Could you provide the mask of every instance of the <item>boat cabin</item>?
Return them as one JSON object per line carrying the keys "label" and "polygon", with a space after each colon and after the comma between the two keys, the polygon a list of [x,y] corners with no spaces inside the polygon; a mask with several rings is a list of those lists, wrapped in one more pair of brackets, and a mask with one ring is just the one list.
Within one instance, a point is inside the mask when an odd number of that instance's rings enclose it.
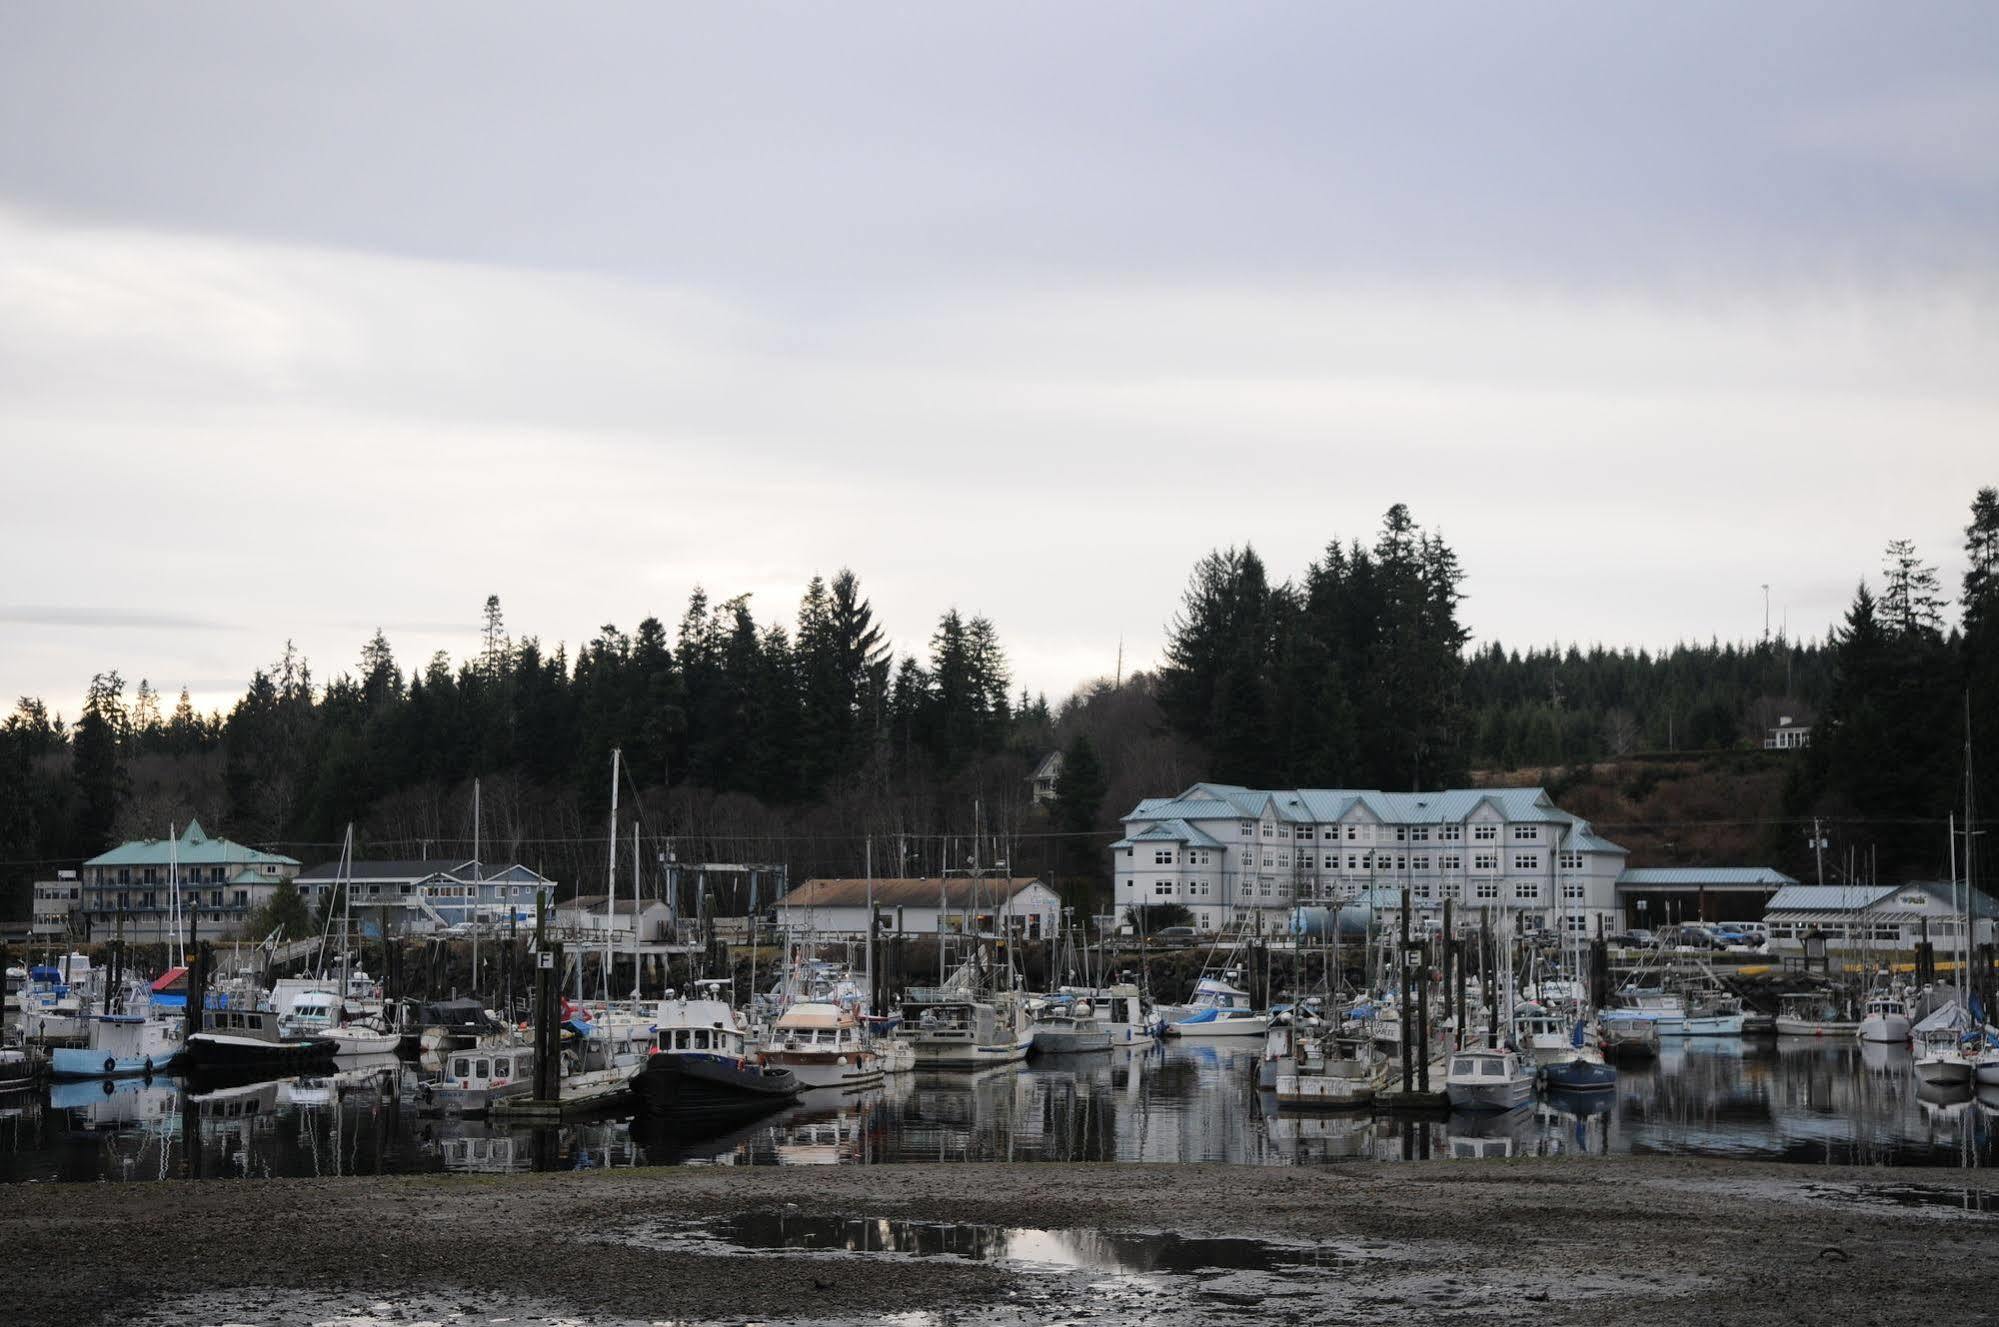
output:
{"label": "boat cabin", "polygon": [[532,1078],[534,1056],[531,1048],[523,1046],[513,1048],[454,1052],[445,1061],[445,1086],[474,1090],[499,1088]]}
{"label": "boat cabin", "polygon": [[1511,1050],[1481,1048],[1456,1051],[1450,1059],[1447,1071],[1447,1082],[1470,1084],[1486,1081],[1496,1082],[1520,1076],[1520,1069],[1517,1054]]}
{"label": "boat cabin", "polygon": [[677,998],[670,992],[657,1008],[654,1016],[651,1053],[719,1057],[740,1060],[746,1056],[746,1039],[732,1007],[718,996],[719,988],[707,985],[701,996],[693,999]]}

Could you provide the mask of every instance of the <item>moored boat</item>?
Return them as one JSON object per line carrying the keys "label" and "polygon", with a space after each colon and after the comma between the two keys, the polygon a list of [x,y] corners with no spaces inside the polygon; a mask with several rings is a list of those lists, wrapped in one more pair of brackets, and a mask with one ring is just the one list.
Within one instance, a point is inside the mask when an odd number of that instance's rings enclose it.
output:
{"label": "moored boat", "polygon": [[1075,1000],[1066,1005],[1054,1006],[1041,1012],[1030,1025],[1030,1050],[1037,1055],[1076,1054],[1110,1050],[1111,1044],[1110,1031],[1096,1020],[1093,1006],[1088,1000]]}
{"label": "moored boat", "polygon": [[1776,1033],[1786,1036],[1852,1036],[1859,1031],[1860,1022],[1842,1002],[1829,994],[1818,992],[1789,993],[1779,997],[1779,1009],[1775,1022]]}
{"label": "moored boat", "polygon": [[1939,1027],[1921,1033],[1916,1048],[1914,1068],[1920,1083],[1938,1087],[1955,1087],[1973,1083],[1974,1061],[1963,1050],[1960,1031],[1952,1027]]}
{"label": "moored boat", "polygon": [[1444,1088],[1452,1108],[1456,1110],[1510,1110],[1525,1104],[1533,1095],[1534,1073],[1511,1048],[1466,1048],[1452,1053],[1447,1063]]}
{"label": "moored boat", "polygon": [[1600,1044],[1607,1059],[1630,1061],[1651,1059],[1659,1054],[1659,1035],[1656,1020],[1635,1011],[1625,1010],[1606,1010],[1599,1015],[1597,1024]]}
{"label": "moored boat", "polygon": [[202,1011],[202,1029],[188,1037],[182,1054],[189,1069],[222,1071],[290,1068],[330,1063],[339,1049],[330,1038],[314,1036],[287,1038],[280,1033],[277,1014],[266,1010],[211,1008]]}
{"label": "moored boat", "polygon": [[1166,1035],[1186,1038],[1263,1037],[1270,1027],[1270,1014],[1255,1011],[1249,994],[1224,979],[1203,977],[1197,983],[1193,1001],[1179,1010],[1177,1018],[1169,1014],[1165,1029]]}
{"label": "moored boat", "polygon": [[704,1122],[764,1113],[792,1103],[802,1089],[791,1069],[760,1064],[748,1054],[748,1041],[733,1008],[711,988],[696,999],[670,997],[659,1005],[653,1051],[630,1080],[640,1116],[649,1122]]}
{"label": "moored boat", "polygon": [[834,1088],[859,1089],[879,1082],[884,1072],[880,1055],[874,1048],[852,1006],[822,1001],[804,1001],[791,1004],[777,1019],[767,1043],[761,1049],[763,1064],[790,1070],[802,1088]]}
{"label": "moored boat", "polygon": [[490,1045],[452,1052],[443,1058],[441,1077],[418,1088],[420,1113],[475,1116],[487,1113],[499,1102],[528,1095],[534,1088],[534,1053],[530,1045],[511,1045]]}
{"label": "moored boat", "polygon": [[90,1020],[87,1047],[60,1047],[50,1052],[50,1072],[55,1078],[70,1079],[146,1076],[165,1071],[176,1062],[183,1050],[183,1026],[180,1020],[133,1015],[97,1015]]}
{"label": "moored boat", "polygon": [[1883,993],[1868,999],[1857,1033],[1859,1039],[1866,1042],[1889,1043],[1903,1043],[1909,1040],[1913,1024],[1906,1003],[1898,997]]}

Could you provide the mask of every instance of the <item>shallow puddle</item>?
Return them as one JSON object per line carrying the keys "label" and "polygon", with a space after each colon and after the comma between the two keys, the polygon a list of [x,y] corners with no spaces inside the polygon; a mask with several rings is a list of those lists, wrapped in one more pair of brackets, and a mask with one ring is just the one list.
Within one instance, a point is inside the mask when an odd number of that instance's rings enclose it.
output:
{"label": "shallow puddle", "polygon": [[1865,1184],[1861,1185],[1806,1185],[1814,1197],[1844,1203],[1897,1207],[1943,1217],[1956,1216],[1983,1217],[1999,1216],[1999,1191],[1974,1188],[1953,1189],[1942,1185]]}
{"label": "shallow puddle", "polygon": [[1294,1243],[1237,1237],[1186,1237],[1171,1233],[1109,1232],[1074,1229],[1036,1229],[960,1223],[937,1223],[885,1218],[848,1218],[763,1211],[690,1227],[681,1232],[690,1242],[725,1245],[725,1251],[787,1251],[853,1255],[880,1254],[916,1257],[950,1257],[979,1262],[1018,1262],[1055,1268],[1142,1274],[1187,1274],[1253,1271],[1287,1271],[1334,1266],[1368,1256],[1388,1256],[1388,1245],[1364,1242]]}

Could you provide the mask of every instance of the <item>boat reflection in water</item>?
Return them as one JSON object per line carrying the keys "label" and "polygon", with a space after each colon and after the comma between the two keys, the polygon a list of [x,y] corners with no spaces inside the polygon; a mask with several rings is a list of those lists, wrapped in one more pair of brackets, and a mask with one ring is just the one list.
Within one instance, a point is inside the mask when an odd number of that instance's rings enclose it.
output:
{"label": "boat reflection in water", "polygon": [[0,1120],[0,1180],[87,1181],[189,1177],[325,1176],[430,1171],[475,1173],[677,1164],[871,1164],[910,1161],[1213,1161],[1276,1165],[1483,1156],[1586,1157],[1622,1153],[1686,1154],[1840,1164],[1993,1165],[1999,1091],[1918,1089],[1907,1048],[1830,1038],[1784,1042],[1719,1038],[1663,1045],[1657,1061],[1627,1066],[1612,1093],[1541,1093],[1524,1108],[1504,1113],[1392,1117],[1365,1112],[1306,1114],[1278,1110],[1273,1093],[1256,1091],[1260,1044],[1199,1041],[966,1072],[901,1073],[865,1090],[812,1092],[769,1116],[720,1128],[636,1125],[624,1116],[544,1126],[424,1117],[412,1092],[423,1070],[392,1059],[264,1080],[160,1077],[58,1084],[8,1098],[14,1109]]}

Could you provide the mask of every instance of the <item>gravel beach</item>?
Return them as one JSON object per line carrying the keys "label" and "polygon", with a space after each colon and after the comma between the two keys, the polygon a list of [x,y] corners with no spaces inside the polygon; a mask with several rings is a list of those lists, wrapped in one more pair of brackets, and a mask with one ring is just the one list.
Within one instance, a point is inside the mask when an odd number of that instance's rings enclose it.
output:
{"label": "gravel beach", "polygon": [[[0,1243],[12,1275],[3,1320],[19,1324],[544,1322],[614,1323],[787,1321],[1022,1322],[1641,1322],[1653,1324],[1978,1321],[1994,1309],[1983,1267],[1999,1244],[1999,1180],[1976,1172],[1817,1169],[1671,1159],[1348,1165],[1292,1170],[1216,1166],[912,1165],[812,1169],[697,1167],[550,1175],[190,1182],[0,1188]],[[912,1219],[1038,1229],[1262,1237],[1312,1253],[1312,1266],[1245,1271],[1045,1268],[1030,1263],[803,1250],[744,1253],[684,1232],[743,1213]]]}

